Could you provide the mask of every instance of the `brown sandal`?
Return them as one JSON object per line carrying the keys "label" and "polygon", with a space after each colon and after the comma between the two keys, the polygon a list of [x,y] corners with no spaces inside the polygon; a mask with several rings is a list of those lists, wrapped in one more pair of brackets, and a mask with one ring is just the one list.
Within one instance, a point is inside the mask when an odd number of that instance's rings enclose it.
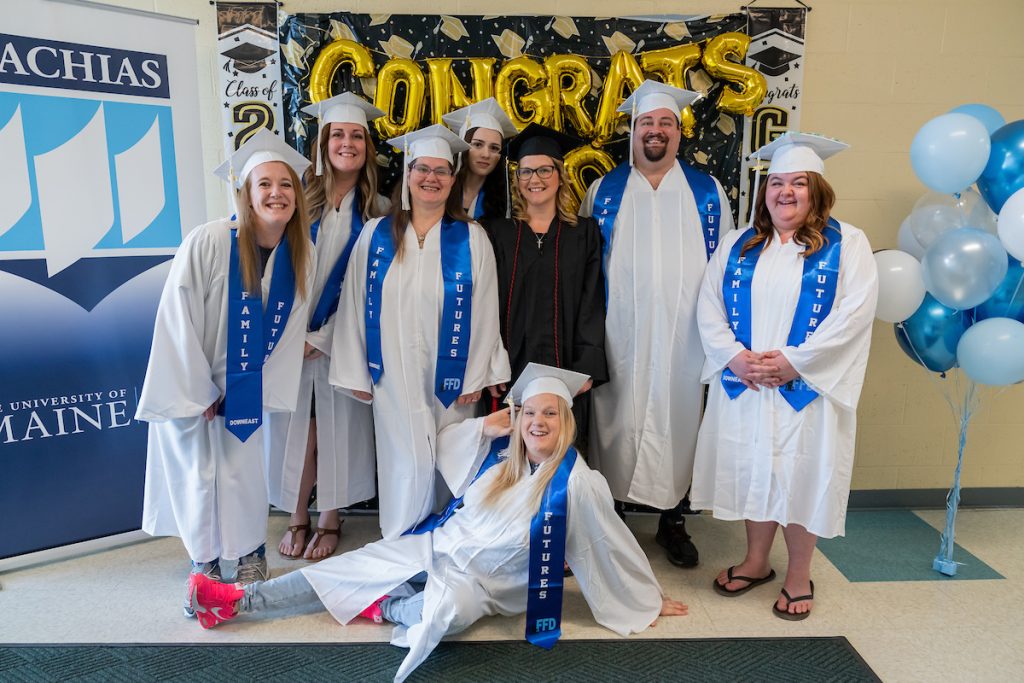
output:
{"label": "brown sandal", "polygon": [[316,527],[312,538],[308,544],[302,557],[308,561],[316,562],[331,556],[335,553],[339,544],[328,554],[320,558],[306,557],[307,552],[311,554],[318,548],[320,540],[325,536],[336,536],[340,539],[341,526],[345,521],[341,519],[337,528],[331,529],[320,527]]}
{"label": "brown sandal", "polygon": [[294,525],[288,526],[286,533],[290,533],[292,541],[291,545],[295,546],[295,536],[297,531],[303,531],[304,535],[302,544],[303,548],[296,554],[288,554],[280,552],[280,545],[278,549],[280,556],[290,560],[302,559],[305,550],[311,530],[311,523],[308,519],[304,524]]}

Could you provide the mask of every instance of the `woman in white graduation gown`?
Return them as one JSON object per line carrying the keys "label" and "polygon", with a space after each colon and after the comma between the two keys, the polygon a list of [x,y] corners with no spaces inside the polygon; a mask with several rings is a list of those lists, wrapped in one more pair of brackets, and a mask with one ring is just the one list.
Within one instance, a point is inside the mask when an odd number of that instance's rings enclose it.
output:
{"label": "woman in white graduation gown", "polygon": [[[462,631],[484,616],[527,614],[527,625],[543,620],[548,630],[527,629],[528,640],[549,649],[560,635],[563,555],[570,565],[597,622],[622,636],[645,630],[660,615],[685,615],[686,606],[663,595],[646,557],[628,528],[616,515],[608,484],[571,449],[575,428],[571,409],[572,397],[587,379],[586,375],[531,364],[511,392],[524,408],[511,426],[508,409],[446,428],[438,438],[439,463],[464,504],[443,524],[425,533],[372,543],[363,548],[261,584],[245,587],[218,583],[203,576],[196,576],[194,606],[205,629],[246,612],[271,612],[277,608],[321,604],[343,625],[358,616],[396,623],[391,643],[410,650],[395,677],[400,682],[425,660],[444,636]],[[497,454],[492,448],[492,439],[513,431],[511,447]],[[497,455],[497,463],[478,474],[482,463]]]}
{"label": "woman in white graduation gown", "polygon": [[[270,504],[291,513],[290,523],[277,549],[283,557],[319,560],[332,554],[338,547],[341,521],[337,510],[376,496],[374,443],[372,409],[349,394],[335,391],[328,382],[332,336],[346,268],[364,223],[386,211],[387,201],[377,194],[376,152],[367,124],[384,113],[352,93],[345,93],[306,107],[305,112],[319,117],[319,132],[313,152],[315,164],[304,173],[305,193],[318,264],[310,296],[310,316],[296,412],[273,414],[270,424],[271,437],[267,455]],[[317,529],[312,534],[308,505],[314,483],[316,487]]]}
{"label": "woman in white graduation gown", "polygon": [[241,559],[237,577],[243,582],[268,578],[264,553],[268,502],[263,459],[266,430],[261,428],[263,413],[295,410],[312,277],[315,263],[298,175],[309,163],[270,131],[259,131],[216,171],[220,177],[240,185],[237,194],[237,219],[220,219],[198,227],[186,236],[173,259],[157,312],[152,350],[136,418],[150,423],[142,530],[150,534],[180,536],[197,572],[220,576],[219,561]]}
{"label": "woman in white graduation gown", "polygon": [[742,563],[721,572],[712,586],[722,595],[735,596],[776,577],[768,561],[777,528],[782,525],[789,559],[783,590],[773,605],[774,615],[791,620],[807,618],[812,606],[811,558],[817,538],[843,534],[854,454],[856,410],[866,367],[877,294],[877,275],[871,249],[863,231],[829,216],[836,196],[823,177],[824,158],[847,147],[843,143],[814,135],[787,133],[754,154],[771,162],[766,180],[757,194],[751,229],[728,232],[707,268],[698,301],[700,331],[707,359],[702,380],[710,385],[706,414],[699,433],[692,491],[692,506],[711,510],[718,519],[746,520],[747,551]]}
{"label": "woman in white graduation gown", "polygon": [[442,120],[468,144],[470,148],[459,156],[455,187],[462,197],[462,204],[468,216],[483,223],[487,219],[502,218],[506,215],[508,196],[508,190],[505,179],[503,148],[505,139],[517,135],[517,129],[495,98],[491,97],[469,105],[444,115]]}
{"label": "woman in white graduation gown", "polygon": [[474,416],[474,405],[485,388],[509,381],[509,362],[499,336],[497,291],[494,256],[485,232],[476,222],[466,222],[459,197],[453,195],[453,155],[468,145],[443,126],[436,125],[387,142],[405,151],[403,185],[390,214],[366,224],[351,258],[335,330],[329,382],[365,401],[372,401],[376,439],[380,525],[384,538],[397,538],[451,496],[435,476],[436,435],[443,427]]}

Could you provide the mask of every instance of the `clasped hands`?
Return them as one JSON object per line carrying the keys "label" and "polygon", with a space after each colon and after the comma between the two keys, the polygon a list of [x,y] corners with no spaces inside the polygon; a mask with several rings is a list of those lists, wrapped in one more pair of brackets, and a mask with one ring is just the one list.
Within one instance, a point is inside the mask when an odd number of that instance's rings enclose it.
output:
{"label": "clasped hands", "polygon": [[798,378],[799,374],[780,350],[773,350],[760,353],[744,350],[736,355],[727,366],[741,381],[748,388],[759,391],[759,387],[777,388]]}

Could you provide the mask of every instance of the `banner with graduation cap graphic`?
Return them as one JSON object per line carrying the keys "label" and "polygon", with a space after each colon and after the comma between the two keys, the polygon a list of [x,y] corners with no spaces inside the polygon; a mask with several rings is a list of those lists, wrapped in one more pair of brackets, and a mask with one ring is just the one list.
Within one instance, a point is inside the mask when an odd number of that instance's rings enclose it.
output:
{"label": "banner with graduation cap graphic", "polygon": [[746,58],[746,64],[757,69],[767,79],[767,91],[764,99],[751,116],[744,118],[742,160],[742,169],[739,200],[741,217],[748,217],[755,170],[746,157],[788,130],[799,130],[801,106],[806,18],[807,8],[765,8],[749,7],[748,12],[748,31],[751,41]]}
{"label": "banner with graduation cap graphic", "polygon": [[253,133],[264,127],[280,135],[282,121],[281,76],[277,30],[277,3],[217,3],[218,55],[221,107],[225,140],[225,155],[229,155],[240,147]]}

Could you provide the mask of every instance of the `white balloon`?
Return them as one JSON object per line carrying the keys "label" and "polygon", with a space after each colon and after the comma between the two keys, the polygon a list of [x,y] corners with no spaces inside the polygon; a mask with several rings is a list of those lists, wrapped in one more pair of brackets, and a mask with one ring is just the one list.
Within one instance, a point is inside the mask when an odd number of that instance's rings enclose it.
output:
{"label": "white balloon", "polygon": [[910,254],[920,261],[927,249],[917,240],[912,229],[912,216],[908,215],[903,221],[898,231],[897,237],[899,250]]}
{"label": "white balloon", "polygon": [[921,263],[910,254],[897,250],[884,250],[874,253],[878,272],[878,303],[875,316],[884,321],[894,323],[901,322],[910,317],[922,304],[926,292]]}
{"label": "white balloon", "polygon": [[911,230],[917,242],[926,249],[944,233],[960,228],[969,227],[996,234],[996,219],[994,214],[977,192],[970,187],[955,194],[944,194],[930,191],[920,197],[908,218]]}
{"label": "white balloon", "polygon": [[1007,252],[1016,259],[1024,261],[1024,188],[1017,191],[1009,197],[1000,210],[998,222],[998,235]]}

